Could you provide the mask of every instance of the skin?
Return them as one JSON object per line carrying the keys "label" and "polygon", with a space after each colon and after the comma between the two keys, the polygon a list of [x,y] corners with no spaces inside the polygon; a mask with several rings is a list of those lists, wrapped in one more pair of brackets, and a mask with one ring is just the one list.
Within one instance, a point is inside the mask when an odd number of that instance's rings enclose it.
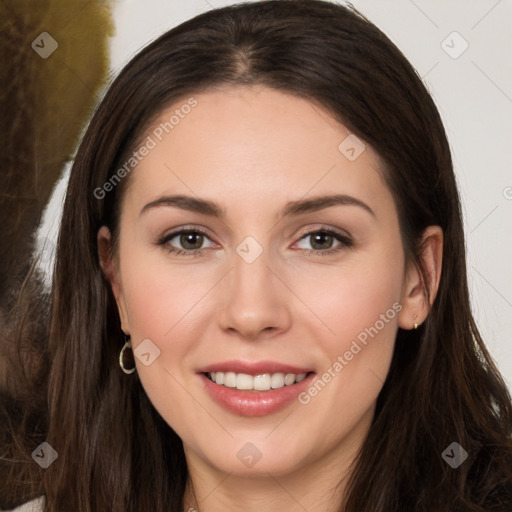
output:
{"label": "skin", "polygon": [[[324,110],[303,99],[263,87],[235,87],[193,95],[199,104],[136,166],[122,201],[119,246],[114,258],[109,256],[110,234],[105,226],[98,233],[100,261],[116,298],[124,332],[131,335],[133,349],[148,338],[160,349],[160,356],[148,367],[136,359],[136,368],[148,397],[165,420],[182,437],[197,502],[188,486],[186,507],[209,512],[243,510],[335,511],[341,502],[348,471],[373,419],[376,400],[389,369],[397,328],[410,329],[428,315],[429,306],[418,268],[406,263],[393,196],[383,181],[381,160],[369,145],[357,159],[351,162],[337,148],[350,132]],[[195,370],[208,364],[233,359],[252,361],[271,360],[312,368],[319,379],[364,329],[374,325],[396,303],[402,308],[324,388],[305,405],[296,401],[279,412],[260,417],[245,417],[226,411],[212,401],[203,389]],[[146,204],[173,193],[217,201],[226,212],[224,220],[170,206],[158,206],[139,214]],[[288,202],[335,193],[351,195],[370,207],[374,215],[357,205],[338,205],[312,212],[282,217],[280,212]],[[442,231],[433,225],[426,230],[424,260],[434,301],[441,273]],[[170,245],[186,251],[178,235],[164,245],[157,245],[158,239],[179,227],[202,227],[208,235],[196,243],[205,251],[194,257],[168,252]],[[264,248],[262,254],[250,265],[235,252],[238,245],[250,235]],[[350,248],[335,240],[300,235],[331,227],[354,240]],[[236,453],[249,441],[261,452],[261,459],[250,468],[241,463]],[[168,108],[154,126],[167,119],[185,100]],[[342,247],[333,254],[321,255],[323,249]]]}

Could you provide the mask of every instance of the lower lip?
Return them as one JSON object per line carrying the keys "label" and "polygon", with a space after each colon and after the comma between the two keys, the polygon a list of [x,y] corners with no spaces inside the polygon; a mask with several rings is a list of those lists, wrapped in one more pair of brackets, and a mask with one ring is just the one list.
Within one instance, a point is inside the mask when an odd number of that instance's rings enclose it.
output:
{"label": "lower lip", "polygon": [[217,404],[232,413],[243,416],[256,417],[268,415],[278,411],[284,408],[298,398],[296,397],[308,387],[315,374],[310,372],[302,382],[297,383],[277,389],[272,389],[267,391],[241,390],[220,385],[213,382],[204,374],[199,374],[204,386],[211,397]]}

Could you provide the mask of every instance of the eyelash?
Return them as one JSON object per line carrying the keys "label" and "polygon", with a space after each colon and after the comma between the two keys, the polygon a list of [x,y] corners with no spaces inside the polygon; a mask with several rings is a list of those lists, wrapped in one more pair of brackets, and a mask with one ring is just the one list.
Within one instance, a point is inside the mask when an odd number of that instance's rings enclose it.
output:
{"label": "eyelash", "polygon": [[[353,241],[347,236],[331,228],[322,228],[301,233],[299,236],[299,241],[318,233],[331,235],[340,242],[339,246],[324,250],[302,249],[310,255],[315,256],[325,256],[333,254],[345,248],[349,248],[353,246]],[[164,246],[172,239],[181,234],[200,234],[208,238],[208,234],[203,230],[199,228],[183,228],[163,236],[157,243],[157,245]],[[184,250],[171,247],[166,247],[166,250],[170,253],[180,256],[194,257],[201,256],[205,249]]]}

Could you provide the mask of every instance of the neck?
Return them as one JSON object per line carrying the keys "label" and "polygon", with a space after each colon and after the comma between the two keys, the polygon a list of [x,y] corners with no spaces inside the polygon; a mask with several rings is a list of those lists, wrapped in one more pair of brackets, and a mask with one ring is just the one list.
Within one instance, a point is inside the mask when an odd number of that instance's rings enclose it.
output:
{"label": "neck", "polygon": [[185,451],[189,472],[189,477],[186,488],[184,512],[227,512],[243,510],[245,512],[277,511],[298,512],[338,512],[343,503],[351,465],[354,461],[362,445],[371,423],[371,417],[367,417],[358,427],[334,447],[327,449],[326,453],[314,460],[302,461],[291,471],[284,474],[272,474],[268,472],[249,477],[221,471],[185,446]]}

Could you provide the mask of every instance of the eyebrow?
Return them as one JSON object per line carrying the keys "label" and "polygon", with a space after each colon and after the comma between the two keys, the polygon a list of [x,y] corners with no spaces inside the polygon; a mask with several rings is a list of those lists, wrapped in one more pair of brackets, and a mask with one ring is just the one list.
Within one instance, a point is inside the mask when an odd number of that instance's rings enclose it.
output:
{"label": "eyebrow", "polygon": [[[339,194],[320,196],[309,199],[301,199],[287,203],[280,214],[282,217],[314,212],[327,208],[335,206],[356,206],[361,208],[376,218],[374,211],[364,202],[352,196]],[[139,217],[151,209],[161,207],[174,207],[200,214],[211,216],[223,220],[226,216],[225,210],[217,203],[213,201],[180,194],[178,195],[163,196],[145,205],[139,213]]]}

